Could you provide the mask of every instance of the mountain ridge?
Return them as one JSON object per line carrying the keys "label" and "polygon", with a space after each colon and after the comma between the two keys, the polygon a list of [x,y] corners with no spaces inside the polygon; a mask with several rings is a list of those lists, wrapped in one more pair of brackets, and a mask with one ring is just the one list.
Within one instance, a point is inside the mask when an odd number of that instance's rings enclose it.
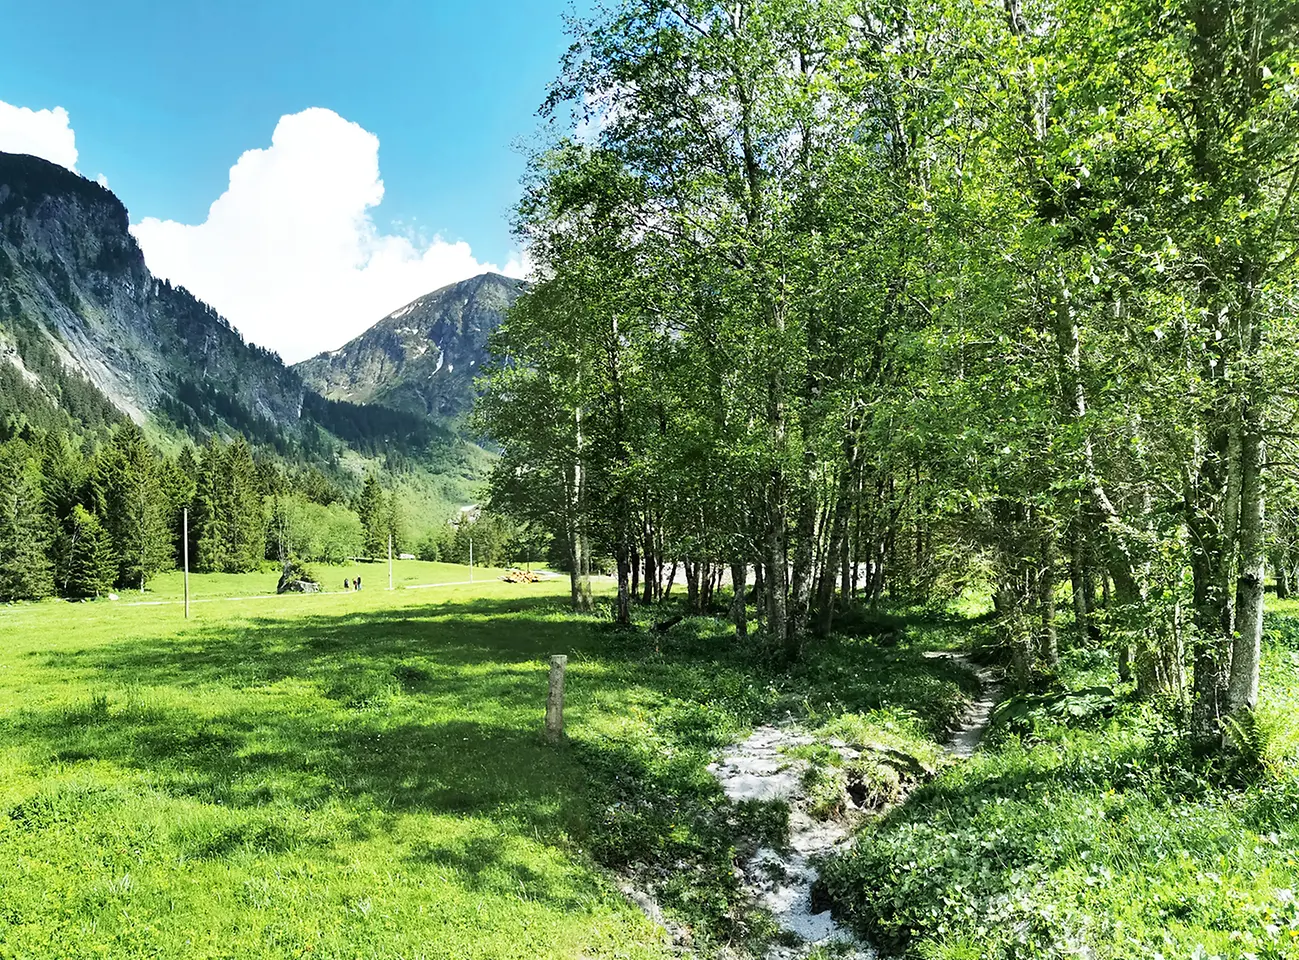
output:
{"label": "mountain ridge", "polygon": [[223,316],[181,286],[153,277],[130,230],[127,209],[110,190],[65,168],[33,156],[0,152],[0,424],[56,420],[74,429],[110,426],[115,412],[151,429],[156,439],[183,434],[198,443],[211,433],[237,433],[293,459],[338,467],[350,449],[363,455],[428,460],[437,471],[439,457],[451,463],[467,461],[458,436],[434,420],[378,404],[363,406],[318,395],[277,354],[247,341]]}
{"label": "mountain ridge", "polygon": [[311,389],[330,399],[369,404],[376,403],[396,410],[423,415],[452,427],[464,421],[475,396],[473,380],[479,368],[488,360],[487,339],[525,288],[524,281],[489,272],[433,290],[389,314],[337,350],[323,352],[291,367]]}

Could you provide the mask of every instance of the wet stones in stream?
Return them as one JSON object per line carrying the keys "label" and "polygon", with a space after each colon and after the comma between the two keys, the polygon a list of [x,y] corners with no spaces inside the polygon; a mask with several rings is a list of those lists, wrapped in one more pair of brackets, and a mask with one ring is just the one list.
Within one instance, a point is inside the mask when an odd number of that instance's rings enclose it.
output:
{"label": "wet stones in stream", "polygon": [[[884,744],[851,745],[837,740],[818,741],[793,726],[758,727],[747,739],[726,749],[721,759],[708,767],[732,803],[779,802],[788,806],[788,839],[782,844],[758,845],[740,867],[745,885],[757,906],[767,911],[793,945],[772,946],[764,960],[801,960],[820,947],[837,946],[835,955],[850,960],[875,960],[877,953],[834,920],[828,905],[815,897],[819,863],[848,844],[859,817],[902,801],[914,786],[935,776],[935,770],[920,759]],[[981,689],[947,742],[947,751],[956,758],[968,758],[986,733],[1001,687],[997,674],[960,653],[938,652],[925,655],[952,660],[977,676]],[[816,744],[837,752],[840,761],[829,769],[831,789],[808,790],[812,764],[789,753],[792,749]],[[825,783],[825,769],[818,774]]]}
{"label": "wet stones in stream", "polygon": [[[813,902],[818,860],[837,852],[851,837],[851,823],[843,819],[817,820],[808,811],[808,798],[804,785],[809,762],[789,755],[789,749],[814,744],[813,738],[791,727],[764,726],[755,730],[749,738],[727,749],[721,759],[708,767],[733,803],[783,801],[789,808],[788,840],[781,846],[759,846],[741,865],[744,882],[757,905],[767,911],[789,940],[798,941],[799,946],[775,946],[767,953],[767,960],[794,960],[808,955],[816,947],[842,943],[844,950],[837,955],[852,960],[874,960],[876,953],[835,922],[827,905]],[[859,757],[859,750],[834,740],[825,745],[838,751],[844,764]]]}

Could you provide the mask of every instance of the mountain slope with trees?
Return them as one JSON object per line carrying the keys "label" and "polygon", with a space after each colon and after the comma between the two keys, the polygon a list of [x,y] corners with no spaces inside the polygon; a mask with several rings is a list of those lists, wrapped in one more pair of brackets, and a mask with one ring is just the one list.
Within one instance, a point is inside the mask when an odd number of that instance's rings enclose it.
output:
{"label": "mountain slope with trees", "polygon": [[[340,560],[386,544],[450,536],[447,519],[472,497],[489,458],[481,448],[422,413],[320,396],[273,353],[245,342],[224,318],[180,287],[153,278],[130,231],[127,211],[109,190],[57,165],[27,155],[0,154],[0,600],[98,596],[111,589],[144,588],[155,573],[180,562],[182,509],[191,509],[190,557],[196,570],[243,573],[268,560],[306,559]],[[478,314],[471,309],[460,326],[472,339]],[[356,512],[382,501],[382,514],[361,519]]]}
{"label": "mountain slope with trees", "polygon": [[0,153],[0,418],[95,432],[129,418],[155,437],[184,435],[199,443],[211,432],[237,433],[294,461],[333,465],[350,450],[372,457],[391,454],[436,467],[440,457],[465,462],[457,437],[423,416],[374,403],[364,406],[318,395],[275,354],[248,342],[222,317],[183,288],[153,278],[130,231],[127,210],[109,190],[55,164],[30,156]]}

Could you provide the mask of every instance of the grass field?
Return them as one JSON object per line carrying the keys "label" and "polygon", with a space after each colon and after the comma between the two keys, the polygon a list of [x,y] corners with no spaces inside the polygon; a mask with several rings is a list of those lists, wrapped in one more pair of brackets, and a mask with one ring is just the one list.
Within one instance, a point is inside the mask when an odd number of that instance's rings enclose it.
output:
{"label": "grass field", "polygon": [[[195,601],[241,597],[261,597],[275,594],[280,572],[273,564],[268,564],[264,570],[247,574],[213,574],[191,575],[191,596]],[[399,588],[440,584],[458,584],[472,580],[488,583],[498,580],[503,570],[492,568],[475,567],[472,571],[465,565],[406,560],[393,560],[393,585]],[[343,565],[310,564],[310,569],[320,582],[323,593],[343,592],[343,581],[362,578],[363,593],[386,591],[388,586],[388,564],[384,562],[356,562]],[[169,571],[154,578],[145,592],[126,590],[119,595],[122,603],[142,602],[177,601],[183,599],[183,575],[178,571]]]}
{"label": "grass field", "polygon": [[[563,612],[567,581],[517,586],[498,582],[389,593],[378,565],[365,565],[363,592],[199,604],[186,622],[178,605],[129,606],[129,600],[0,607],[0,957],[650,958],[670,955],[661,934],[612,888],[611,869],[657,877],[664,902],[693,927],[700,948],[756,935],[738,906],[732,864],[738,811],[727,809],[705,767],[713,751],[757,721],[793,714],[816,724],[863,727],[904,742],[933,742],[958,709],[970,678],[906,650],[883,651],[861,641],[835,641],[801,672],[774,675],[715,620],[688,621],[663,638]],[[569,653],[568,744],[552,748],[540,737],[548,654]],[[193,577],[195,598],[262,593],[274,576],[255,573],[244,578]],[[461,568],[400,564],[405,583],[465,580]],[[145,599],[175,599],[179,578],[162,577]]]}

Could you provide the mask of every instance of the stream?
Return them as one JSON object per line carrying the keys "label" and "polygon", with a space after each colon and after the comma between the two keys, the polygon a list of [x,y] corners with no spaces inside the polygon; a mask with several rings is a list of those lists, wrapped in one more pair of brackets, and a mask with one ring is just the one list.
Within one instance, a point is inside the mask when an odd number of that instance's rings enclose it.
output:
{"label": "stream", "polygon": [[[817,911],[811,895],[818,876],[815,863],[845,845],[852,836],[853,819],[818,821],[808,814],[802,780],[809,762],[788,755],[789,748],[814,744],[814,738],[791,725],[757,727],[747,739],[730,747],[709,768],[731,801],[785,801],[790,811],[788,845],[783,849],[760,847],[742,867],[745,884],[755,903],[769,912],[780,928],[801,942],[795,947],[778,945],[769,948],[764,960],[801,960],[820,947],[838,946],[837,956],[849,960],[876,960],[877,952],[837,923],[828,909]],[[964,759],[972,755],[986,732],[1001,688],[995,673],[976,664],[963,653],[927,652],[926,657],[950,659],[978,676],[982,690],[946,743],[949,754]],[[845,763],[860,756],[860,750],[842,741],[830,740],[823,744],[838,752]]]}

